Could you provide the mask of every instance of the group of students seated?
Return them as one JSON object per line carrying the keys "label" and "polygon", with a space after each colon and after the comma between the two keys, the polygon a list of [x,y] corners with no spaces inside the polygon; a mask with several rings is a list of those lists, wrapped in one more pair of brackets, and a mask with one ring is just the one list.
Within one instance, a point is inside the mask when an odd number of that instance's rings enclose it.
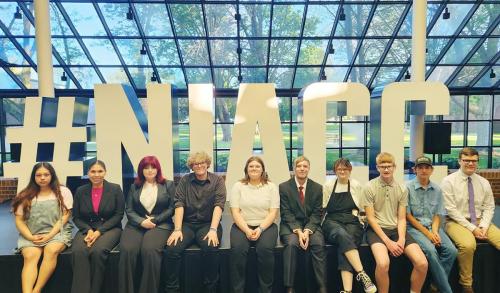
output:
{"label": "group of students seated", "polygon": [[[246,263],[249,247],[254,246],[256,250],[259,292],[271,292],[274,281],[275,249],[278,233],[283,243],[283,282],[288,292],[294,292],[298,250],[310,250],[314,274],[320,293],[327,292],[325,241],[338,247],[338,268],[341,273],[343,292],[352,292],[354,278],[360,282],[365,292],[389,292],[389,256],[396,257],[405,254],[413,264],[411,276],[411,292],[421,292],[429,266],[433,290],[451,293],[448,276],[458,253],[460,280],[464,292],[472,292],[472,261],[477,239],[489,241],[496,249],[500,249],[500,230],[491,223],[495,205],[489,181],[476,174],[479,155],[473,148],[464,148],[459,155],[460,169],[444,179],[440,187],[429,180],[433,170],[430,158],[421,157],[416,160],[414,170],[417,177],[404,185],[394,180],[395,160],[390,153],[380,153],[376,159],[379,175],[364,186],[350,177],[352,166],[348,159],[340,158],[334,164],[335,178],[321,185],[308,178],[310,163],[306,157],[300,156],[294,160],[294,176],[278,186],[268,178],[263,160],[256,156],[249,157],[244,168],[244,177],[231,188],[229,203],[234,223],[230,232],[230,256],[231,292],[245,292]],[[219,276],[219,247],[223,231],[220,222],[226,201],[226,187],[222,177],[208,171],[212,158],[204,152],[190,154],[187,163],[192,172],[182,177],[177,185],[163,177],[159,160],[154,156],[146,156],[139,163],[136,177],[125,200],[121,187],[105,180],[106,166],[101,160],[93,161],[88,170],[89,183],[79,187],[73,197],[69,189],[61,185],[51,164],[42,162],[33,167],[29,183],[14,199],[12,203],[16,226],[19,231],[18,248],[24,259],[22,274],[22,293],[40,293],[54,271],[59,253],[72,245],[73,280],[72,293],[101,292],[108,253],[119,244],[118,292],[181,292],[179,277],[183,250],[194,243],[200,247],[203,259],[203,283],[205,292],[216,292]],[[366,227],[366,239],[376,260],[375,285],[364,270],[358,251]],[[125,212],[129,220],[122,230],[122,219]],[[73,222],[79,230],[72,240]],[[164,279],[165,287],[160,289],[160,278]],[[442,230],[441,217],[447,220]],[[278,214],[281,219],[277,227]]]}

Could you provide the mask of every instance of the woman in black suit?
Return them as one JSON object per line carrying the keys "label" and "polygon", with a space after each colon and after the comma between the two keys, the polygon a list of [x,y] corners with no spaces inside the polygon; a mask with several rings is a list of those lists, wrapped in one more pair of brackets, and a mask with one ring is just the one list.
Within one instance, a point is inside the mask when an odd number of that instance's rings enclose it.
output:
{"label": "woman in black suit", "polygon": [[118,243],[122,230],[121,221],[123,217],[125,205],[123,192],[119,185],[105,181],[106,167],[102,161],[96,159],[90,166],[88,173],[90,183],[79,187],[76,191],[74,198],[73,211],[73,221],[79,230],[73,240],[73,250],[72,254],[73,270],[73,278],[72,293],[96,293],[100,292],[103,281],[106,264],[109,253]]}
{"label": "woman in black suit", "polygon": [[118,291],[122,293],[134,293],[134,278],[137,276],[137,262],[140,255],[142,262],[142,275],[140,279],[140,283],[135,285],[141,293],[158,292],[163,249],[173,227],[172,217],[174,209],[173,202],[175,191],[174,182],[163,177],[158,159],[154,156],[146,156],[140,161],[135,181],[132,185],[128,194],[126,211],[128,222],[121,237],[120,246],[119,276]]}

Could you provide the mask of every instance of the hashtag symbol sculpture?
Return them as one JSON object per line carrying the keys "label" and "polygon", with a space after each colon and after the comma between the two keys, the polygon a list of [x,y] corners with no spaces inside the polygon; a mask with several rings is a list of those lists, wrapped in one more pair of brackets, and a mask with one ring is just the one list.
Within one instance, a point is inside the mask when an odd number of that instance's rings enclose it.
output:
{"label": "hashtag symbol sculpture", "polygon": [[28,183],[31,170],[36,161],[37,155],[37,148],[39,143],[54,143],[54,151],[52,163],[57,172],[60,181],[64,185],[68,176],[81,176],[83,172],[83,165],[82,161],[70,161],[69,158],[71,142],[86,142],[86,131],[85,127],[73,127],[73,116],[74,112],[75,98],[70,97],[58,98],[57,122],[55,127],[40,127],[42,108],[42,98],[38,97],[30,97],[25,100],[24,122],[22,127],[13,127],[7,128],[6,138],[9,143],[21,143],[21,152],[19,162],[10,162],[4,163],[4,175],[7,177],[18,177],[18,191],[22,190]]}

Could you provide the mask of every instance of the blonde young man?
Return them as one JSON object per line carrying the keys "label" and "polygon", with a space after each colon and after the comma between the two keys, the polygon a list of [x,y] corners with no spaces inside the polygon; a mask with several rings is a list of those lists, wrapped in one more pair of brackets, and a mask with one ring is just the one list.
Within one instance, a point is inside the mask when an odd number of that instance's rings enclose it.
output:
{"label": "blonde young man", "polygon": [[167,241],[165,261],[165,293],[180,293],[180,286],[181,258],[185,249],[194,242],[200,247],[202,253],[204,277],[203,281],[205,292],[210,293],[216,293],[219,276],[219,255],[218,251],[222,234],[222,229],[220,222],[226,199],[226,187],[222,177],[208,171],[212,159],[206,152],[196,152],[189,155],[187,163],[192,172],[182,177],[177,186],[174,201],[175,210],[174,219],[174,229]]}
{"label": "blonde young man", "polygon": [[492,244],[496,249],[500,249],[500,230],[491,222],[493,218],[495,206],[492,190],[488,181],[476,173],[478,167],[479,155],[475,149],[467,147],[460,151],[459,156],[459,161],[460,169],[444,178],[441,184],[441,188],[443,193],[445,206],[448,215],[445,230],[458,248],[459,282],[463,288],[463,293],[470,293],[474,292],[472,288],[473,280],[472,276],[473,264],[473,258],[476,247],[476,239],[486,241]]}
{"label": "blonde young man", "polygon": [[425,280],[428,264],[425,256],[420,248],[413,238],[406,231],[406,209],[408,198],[407,190],[405,186],[395,181],[393,175],[396,166],[394,156],[388,153],[382,152],[376,157],[377,169],[380,176],[369,181],[364,189],[363,203],[370,228],[367,231],[367,241],[370,246],[376,262],[376,267],[375,274],[378,292],[385,293],[389,292],[389,266],[390,262],[389,253],[394,257],[398,257],[405,254],[413,264],[413,270],[411,276],[411,292],[420,292]]}

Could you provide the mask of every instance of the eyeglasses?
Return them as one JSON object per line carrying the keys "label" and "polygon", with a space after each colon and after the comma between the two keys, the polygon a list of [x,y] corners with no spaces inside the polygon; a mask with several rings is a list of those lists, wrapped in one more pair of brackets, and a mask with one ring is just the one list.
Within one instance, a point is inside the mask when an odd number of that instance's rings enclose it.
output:
{"label": "eyeglasses", "polygon": [[395,166],[393,165],[378,165],[376,166],[382,170],[389,170],[393,168]]}
{"label": "eyeglasses", "polygon": [[477,158],[476,160],[469,160],[461,159],[461,161],[467,164],[474,164],[478,163],[478,162]]}
{"label": "eyeglasses", "polygon": [[192,164],[194,168],[195,165],[196,166],[200,166],[207,163],[205,162],[196,162]]}
{"label": "eyeglasses", "polygon": [[334,171],[336,172],[340,172],[338,173],[343,172],[349,172],[350,170],[351,169],[343,168],[338,168]]}

